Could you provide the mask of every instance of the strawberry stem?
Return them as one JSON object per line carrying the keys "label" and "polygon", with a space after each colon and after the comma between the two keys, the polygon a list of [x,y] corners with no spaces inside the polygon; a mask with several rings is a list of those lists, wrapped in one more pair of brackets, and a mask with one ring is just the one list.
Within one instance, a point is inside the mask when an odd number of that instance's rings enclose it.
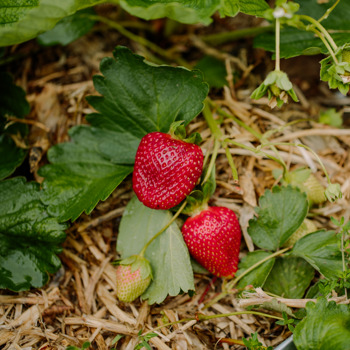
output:
{"label": "strawberry stem", "polygon": [[312,23],[313,26],[308,27],[308,25],[305,29],[310,31],[314,31],[312,27],[316,27],[324,36],[328,41],[334,51],[336,51],[338,48],[336,44],[333,39],[328,32],[318,21],[311,17],[307,15],[300,15],[300,19],[303,19],[311,23]]}
{"label": "strawberry stem", "polygon": [[[228,139],[226,139],[225,142],[235,145],[242,148],[250,151],[256,154],[262,155],[266,157],[275,161],[280,164],[283,168],[284,173],[288,173],[288,170],[286,165],[283,160],[279,159],[260,150],[252,147],[247,146],[241,143]],[[269,145],[271,144],[265,144],[259,147],[264,147],[267,145],[271,146]],[[278,153],[279,152],[275,149],[276,152]]]}
{"label": "strawberry stem", "polygon": [[[222,142],[223,134],[217,124],[213,117],[209,104],[210,104],[210,100],[206,98],[205,105],[203,110],[203,114],[214,137],[214,147],[211,158],[206,175],[202,182],[202,186],[209,178],[211,173],[214,166],[221,143]],[[230,153],[226,144],[226,142],[224,146],[228,161],[229,165],[230,165],[234,181],[238,183],[238,173],[232,157]]]}
{"label": "strawberry stem", "polygon": [[226,289],[232,289],[242,278],[248,274],[257,267],[261,265],[261,264],[274,257],[277,256],[281,255],[292,248],[293,247],[287,247],[272,254],[268,256],[254,264],[246,270],[240,275],[233,280],[228,283],[227,282]]}
{"label": "strawberry stem", "polygon": [[215,166],[215,162],[217,157],[218,151],[220,147],[220,142],[215,137],[214,143],[214,147],[208,168],[204,180],[202,181],[202,185],[209,179],[213,168]]}
{"label": "strawberry stem", "polygon": [[275,61],[275,71],[280,71],[280,22],[279,18],[276,18],[276,22],[275,37],[275,56],[276,54]]}
{"label": "strawberry stem", "polygon": [[331,181],[328,173],[323,163],[319,157],[316,152],[309,147],[305,145],[301,144],[286,143],[282,143],[282,142],[280,143],[267,143],[262,146],[263,147],[271,146],[272,145],[277,146],[279,145],[284,146],[288,146],[301,147],[306,149],[313,154],[320,165],[327,179],[328,184],[331,184]]}
{"label": "strawberry stem", "polygon": [[325,19],[327,19],[329,15],[334,9],[337,6],[340,1],[341,0],[337,0],[331,7],[327,9],[325,13],[324,12],[323,16],[318,19],[318,21],[319,23]]}
{"label": "strawberry stem", "polygon": [[237,124],[243,128],[254,136],[259,140],[261,139],[262,135],[260,133],[244,123],[244,122],[232,115],[228,113],[219,107],[218,107],[216,103],[208,98],[207,99],[208,103],[213,107],[214,107],[218,114],[219,114],[222,116],[230,119],[237,123]]}
{"label": "strawberry stem", "polygon": [[139,256],[144,257],[144,255],[146,251],[150,244],[164,232],[176,219],[181,213],[182,211],[185,207],[187,203],[187,201],[184,201],[180,208],[178,210],[174,215],[170,221],[159,231],[146,243],[139,254]]}
{"label": "strawberry stem", "polygon": [[221,139],[223,135],[219,127],[214,119],[210,108],[208,99],[206,99],[203,111],[203,114],[208,125],[213,135],[216,139],[221,140]]}
{"label": "strawberry stem", "polygon": [[[174,54],[169,51],[163,49],[154,43],[150,41],[145,38],[135,34],[124,28],[122,25],[115,21],[107,18],[103,16],[95,15],[84,15],[84,17],[93,20],[101,22],[106,24],[112,28],[118,31],[119,33],[133,41],[134,41],[150,49],[157,54],[167,59],[187,68],[190,68],[188,63],[180,57],[175,57]],[[162,63],[158,59],[157,62]]]}
{"label": "strawberry stem", "polygon": [[269,314],[264,313],[255,311],[239,311],[237,312],[228,313],[224,314],[206,315],[202,314],[198,314],[194,317],[189,318],[185,318],[177,321],[166,323],[151,330],[150,330],[142,335],[144,335],[149,334],[147,333],[153,332],[165,327],[171,326],[176,324],[183,323],[195,320],[198,321],[205,321],[210,319],[214,319],[223,317],[238,316],[236,315],[250,314],[271,318],[278,320],[283,320],[283,318]]}

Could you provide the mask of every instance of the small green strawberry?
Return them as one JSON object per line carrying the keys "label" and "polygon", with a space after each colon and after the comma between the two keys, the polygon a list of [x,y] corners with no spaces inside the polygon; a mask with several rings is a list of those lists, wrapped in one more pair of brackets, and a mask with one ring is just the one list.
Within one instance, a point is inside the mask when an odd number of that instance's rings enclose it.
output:
{"label": "small green strawberry", "polygon": [[324,193],[325,189],[315,176],[311,173],[307,180],[303,183],[304,188],[305,186],[305,191],[310,202],[314,204],[319,204],[325,202],[326,198]]}
{"label": "small green strawberry", "polygon": [[307,197],[310,203],[310,205],[315,204],[319,204],[325,202],[326,199],[325,194],[325,189],[315,176],[312,174],[310,169],[300,168],[292,171],[281,181],[285,184],[290,184],[297,187],[301,190],[307,194]]}
{"label": "small green strawberry", "polygon": [[290,237],[283,245],[284,247],[288,247],[292,246],[301,238],[313,232],[317,231],[317,227],[315,225],[311,220],[307,219],[306,218],[296,232],[293,233]]}
{"label": "small green strawberry", "polygon": [[127,302],[131,302],[133,301],[144,293],[148,287],[151,281],[152,277],[152,272],[150,264],[148,260],[143,257],[139,255],[134,255],[119,262],[116,273],[117,281],[117,296],[120,301]]}

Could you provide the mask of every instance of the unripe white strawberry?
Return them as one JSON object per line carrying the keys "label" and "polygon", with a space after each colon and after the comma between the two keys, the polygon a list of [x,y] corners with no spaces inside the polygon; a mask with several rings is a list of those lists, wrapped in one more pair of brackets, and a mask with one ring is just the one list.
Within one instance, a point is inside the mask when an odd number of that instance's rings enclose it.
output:
{"label": "unripe white strawberry", "polygon": [[325,194],[325,189],[315,176],[311,173],[307,180],[303,183],[304,188],[305,186],[305,191],[310,202],[314,204],[319,204],[325,202],[326,199]]}
{"label": "unripe white strawberry", "polygon": [[288,247],[292,246],[301,238],[313,232],[317,231],[317,227],[315,225],[311,220],[307,219],[306,218],[296,232],[293,233],[290,237],[283,245],[284,247]]}
{"label": "unripe white strawberry", "polygon": [[117,296],[120,301],[127,302],[131,302],[133,301],[144,293],[148,287],[152,279],[152,273],[150,263],[144,258],[140,256],[136,255],[123,260],[120,262],[116,272],[117,286]]}

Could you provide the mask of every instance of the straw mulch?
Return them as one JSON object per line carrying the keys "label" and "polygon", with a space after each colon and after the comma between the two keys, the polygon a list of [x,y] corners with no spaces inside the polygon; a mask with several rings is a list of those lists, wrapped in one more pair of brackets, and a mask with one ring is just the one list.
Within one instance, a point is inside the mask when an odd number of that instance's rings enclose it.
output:
{"label": "straw mulch", "polygon": [[[119,257],[115,249],[119,223],[125,207],[132,196],[131,179],[127,178],[106,202],[101,202],[90,216],[83,215],[69,228],[61,257],[62,267],[45,288],[16,294],[8,291],[0,291],[0,349],[64,349],[69,345],[81,346],[86,341],[90,341],[94,349],[111,349],[116,335],[122,335],[115,348],[132,350],[138,342],[138,331],[146,332],[164,323],[195,316],[197,312],[212,314],[243,310],[242,303],[235,295],[228,296],[208,309],[202,309],[203,305],[217,295],[221,288],[221,280],[213,280],[211,276],[195,275],[196,293],[192,298],[186,294],[168,298],[160,305],[151,305],[139,300],[131,304],[120,303],[116,298],[115,267],[110,263]],[[264,100],[254,105],[248,96],[262,76],[255,75],[255,63],[264,62],[269,68],[272,64],[268,54],[252,50],[250,41],[231,44],[219,49],[209,48],[193,32],[210,30],[199,26],[186,26],[186,32],[166,44],[194,61],[208,51],[225,60],[228,71],[229,87],[215,91],[212,97],[225,110],[260,132],[282,127],[291,120],[302,119],[309,120],[282,129],[271,138],[275,141],[300,141],[311,147],[320,155],[333,181],[341,184],[344,196],[337,202],[314,209],[316,226],[331,228],[329,216],[350,218],[350,188],[349,165],[350,130],[333,128],[315,123],[320,110],[335,107],[343,111],[345,127],[350,110],[350,98],[340,98],[324,85],[320,85],[314,72],[319,58],[306,58],[298,69],[298,58],[282,64],[298,87],[299,104],[290,104],[282,109],[270,111]],[[40,48],[34,41],[13,48],[14,52],[23,55],[22,59],[11,63],[5,68],[13,73],[17,83],[27,91],[32,110],[28,119],[32,122],[30,138],[31,152],[30,162],[32,178],[38,181],[42,180],[37,174],[38,168],[46,162],[45,154],[50,145],[69,140],[67,132],[70,127],[84,122],[84,118],[91,110],[84,98],[95,93],[91,78],[97,73],[101,57],[110,56],[115,45],[127,45],[135,52],[147,56],[148,49],[130,40],[103,25],[97,25],[93,33],[66,47]],[[225,339],[242,339],[257,331],[264,346],[275,346],[290,335],[289,330],[268,318],[244,315],[214,319],[204,322],[192,321],[163,328],[157,331],[158,336],[149,341],[154,349],[244,349],[239,345],[233,345]],[[247,232],[247,226],[260,195],[276,183],[271,172],[278,164],[238,148],[230,148],[240,175],[240,189],[234,183],[223,149],[217,159],[217,190],[211,201],[211,205],[226,206],[238,213],[243,232],[242,256],[254,248]],[[280,146],[280,154],[290,167],[311,166],[317,178],[326,186],[325,178],[312,154],[287,146]],[[245,144],[257,144],[253,136],[228,118],[221,126],[225,135]],[[199,131],[203,139],[202,150],[212,150],[210,131],[203,118],[199,116],[189,127],[189,131]],[[235,28],[241,23],[217,20],[215,25]],[[237,69],[244,79],[233,87],[232,73]],[[289,306],[300,307],[306,304],[302,299]],[[261,290],[252,297],[269,298]],[[226,53],[236,51],[235,57]],[[264,70],[262,63],[257,68]],[[162,22],[153,21],[154,26]]]}

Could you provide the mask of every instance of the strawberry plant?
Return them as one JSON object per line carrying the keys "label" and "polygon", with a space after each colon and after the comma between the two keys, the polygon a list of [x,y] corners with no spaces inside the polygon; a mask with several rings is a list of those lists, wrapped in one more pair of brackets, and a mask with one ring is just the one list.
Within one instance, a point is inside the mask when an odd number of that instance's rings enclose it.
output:
{"label": "strawberry plant", "polygon": [[[213,80],[211,94],[207,80],[199,70],[160,64],[160,59],[150,54],[146,59],[123,46],[116,46],[112,57],[103,58],[100,63],[100,73],[92,78],[97,94],[86,97],[90,110],[85,123],[69,129],[70,140],[51,146],[46,161],[36,175],[40,184],[12,174],[22,174],[21,166],[27,154],[27,145],[29,105],[23,92],[6,72],[0,74],[0,288],[20,291],[42,287],[60,267],[59,255],[68,224],[77,225],[82,214],[90,215],[98,204],[114,195],[117,187],[131,180],[135,195],[126,205],[115,240],[117,253],[121,259],[115,269],[116,295],[120,304],[147,300],[149,305],[163,303],[168,296],[196,293],[194,272],[213,274],[223,280],[219,294],[206,304],[205,309],[231,294],[239,294],[243,301],[263,289],[272,300],[254,305],[280,314],[284,317],[249,310],[215,315],[197,315],[172,322],[162,322],[160,328],[194,320],[198,322],[247,313],[279,319],[275,324],[295,333],[295,343],[298,349],[326,349],[328,339],[335,349],[342,349],[347,343],[348,306],[339,306],[327,300],[332,292],[346,297],[349,286],[348,251],[348,224],[334,219],[319,229],[311,220],[317,213],[311,208],[342,198],[342,189],[339,183],[333,183],[320,156],[296,137],[294,142],[276,141],[276,135],[292,127],[297,121],[265,129],[252,126],[250,118],[256,118],[235,94],[235,87],[245,84],[250,68],[235,82],[232,74],[224,90],[228,96],[225,108],[216,95],[224,83]],[[185,24],[201,23],[209,26],[216,11],[221,16],[235,17],[238,13],[261,17],[267,25],[251,32],[255,36],[254,45],[274,52],[275,66],[258,87],[246,89],[255,103],[264,103],[271,108],[286,108],[285,104],[301,101],[304,97],[281,67],[281,59],[306,54],[326,54],[320,63],[320,79],[344,95],[348,94],[350,81],[347,3],[339,0],[318,4],[311,0],[301,1],[277,0],[273,5],[263,0],[234,0],[178,1],[120,0],[120,7],[132,15],[148,20],[166,17]],[[145,38],[126,31],[119,23],[95,13],[90,6],[106,3],[102,0],[92,1],[65,0],[54,6],[47,0],[17,1],[14,5],[0,0],[0,46],[15,45],[36,37],[41,45],[66,45],[89,32],[96,22],[105,23],[169,61],[191,68],[195,65],[159,47]],[[275,182],[260,196],[258,205],[251,205],[239,185],[245,167],[233,156],[235,148],[269,159],[274,165]],[[282,153],[286,148],[302,150],[306,163],[322,169],[328,184],[326,189],[314,175],[312,167],[291,169],[290,162]],[[247,226],[241,229],[236,213],[228,207],[235,207],[236,193],[255,209]],[[301,299],[307,296],[322,297],[315,303],[307,303],[304,317],[300,317],[287,306],[285,299]],[[218,184],[232,192],[228,206],[214,204],[221,201],[216,181],[225,166],[232,173]],[[253,332],[251,339],[227,340],[229,344],[243,345],[252,349],[266,348]],[[151,348],[149,341],[158,334],[147,330],[138,333],[140,342],[135,348]],[[224,43],[230,36],[215,35],[196,43],[208,51],[205,42]],[[205,143],[197,133],[185,137],[192,128],[207,136]],[[261,116],[276,120],[270,112],[257,110]],[[324,323],[316,320],[319,313],[325,313]],[[235,130],[239,126],[245,133],[241,138]],[[196,67],[205,71],[207,63],[203,62]],[[209,136],[198,125],[207,125]],[[227,110],[236,106],[233,115]],[[198,126],[191,123],[197,116]],[[232,131],[224,127],[230,123]]]}

